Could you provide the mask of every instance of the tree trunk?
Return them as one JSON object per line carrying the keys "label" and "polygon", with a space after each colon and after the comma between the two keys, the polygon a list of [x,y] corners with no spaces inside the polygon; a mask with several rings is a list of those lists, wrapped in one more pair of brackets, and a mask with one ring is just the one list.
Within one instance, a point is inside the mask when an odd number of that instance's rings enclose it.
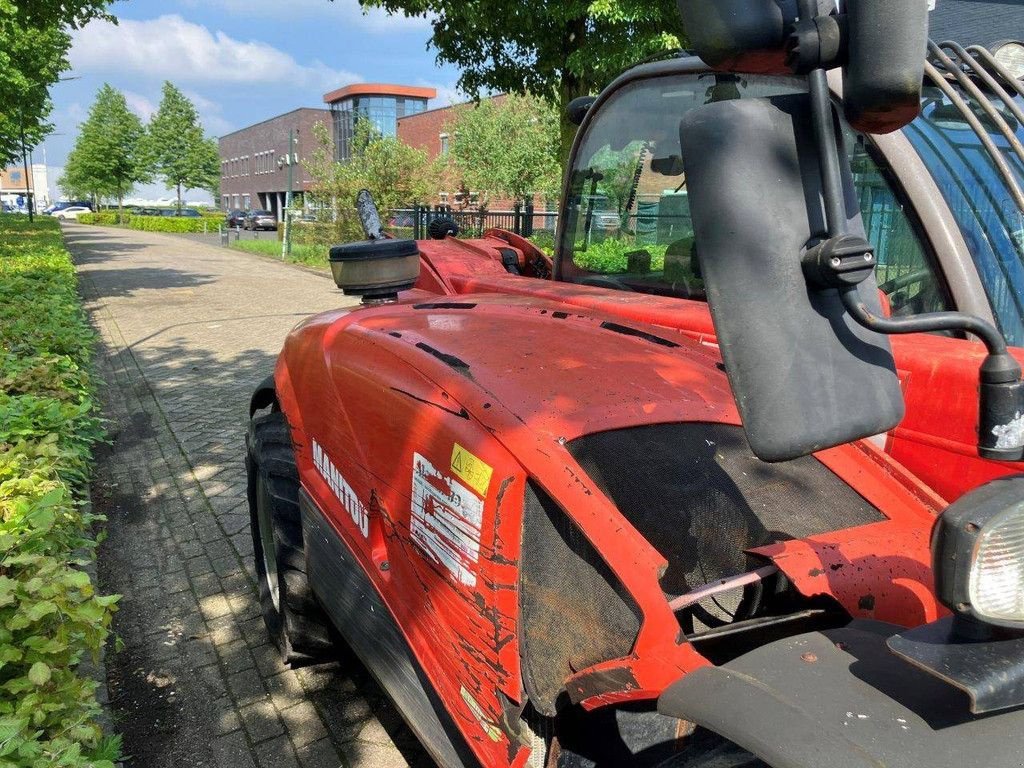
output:
{"label": "tree trunk", "polygon": [[560,135],[559,154],[558,160],[564,172],[566,168],[573,143],[578,129],[568,118],[568,107],[572,100],[581,96],[589,95],[587,84],[569,70],[568,62],[570,55],[584,45],[587,32],[587,18],[583,16],[569,22],[566,27],[563,48],[564,61],[562,67],[562,75],[558,90]]}
{"label": "tree trunk", "polygon": [[177,212],[180,217],[182,207],[182,186],[180,182],[177,185]]}
{"label": "tree trunk", "polygon": [[124,224],[123,203],[123,193],[119,188],[118,193],[118,223],[122,225]]}

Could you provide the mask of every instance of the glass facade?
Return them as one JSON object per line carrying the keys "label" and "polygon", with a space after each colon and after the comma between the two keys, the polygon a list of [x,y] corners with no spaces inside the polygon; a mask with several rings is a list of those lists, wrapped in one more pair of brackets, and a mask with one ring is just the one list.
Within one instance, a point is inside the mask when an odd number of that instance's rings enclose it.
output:
{"label": "glass facade", "polygon": [[427,100],[423,98],[382,95],[360,95],[346,98],[331,105],[335,143],[338,161],[347,161],[352,155],[352,140],[360,121],[366,120],[374,131],[383,136],[394,137],[397,133],[397,120],[403,117],[420,113],[426,110]]}

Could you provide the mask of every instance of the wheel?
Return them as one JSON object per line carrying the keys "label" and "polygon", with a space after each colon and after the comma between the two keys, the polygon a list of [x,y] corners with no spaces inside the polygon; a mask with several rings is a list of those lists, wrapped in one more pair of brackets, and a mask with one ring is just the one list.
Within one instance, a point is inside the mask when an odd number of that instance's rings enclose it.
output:
{"label": "wheel", "polygon": [[248,433],[246,462],[248,481],[248,495],[255,562],[263,616],[270,635],[288,664],[307,663],[323,658],[330,650],[332,645],[328,619],[314,596],[307,576],[300,511],[298,503],[299,479],[288,423],[283,413],[275,411],[251,419]]}
{"label": "wheel", "polygon": [[770,768],[767,764],[734,743],[704,729],[698,728],[687,740],[686,745],[677,754],[658,764],[655,768]]}

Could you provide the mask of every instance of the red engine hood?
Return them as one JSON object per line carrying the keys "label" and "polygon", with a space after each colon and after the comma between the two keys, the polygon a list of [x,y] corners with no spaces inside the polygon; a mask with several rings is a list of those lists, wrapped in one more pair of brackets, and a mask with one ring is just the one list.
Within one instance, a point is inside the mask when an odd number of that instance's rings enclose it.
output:
{"label": "red engine hood", "polygon": [[[376,342],[430,375],[441,387],[477,389],[529,430],[566,441],[587,433],[626,426],[681,421],[709,421],[739,424],[739,416],[716,352],[670,329],[652,329],[597,312],[583,311],[553,301],[507,295],[476,295],[457,301],[433,299],[422,303],[405,303],[354,313],[339,321],[351,332],[370,333]],[[473,414],[488,422],[488,413]]]}

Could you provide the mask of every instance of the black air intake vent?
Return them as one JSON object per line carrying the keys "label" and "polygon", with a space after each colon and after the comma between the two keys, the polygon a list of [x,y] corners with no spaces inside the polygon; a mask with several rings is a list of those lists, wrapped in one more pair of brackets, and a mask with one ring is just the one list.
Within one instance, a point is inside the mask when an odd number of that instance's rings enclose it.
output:
{"label": "black air intake vent", "polygon": [[592,480],[644,537],[670,562],[661,584],[666,593],[679,595],[710,582],[747,571],[752,566],[744,550],[794,538],[800,538],[884,520],[884,516],[813,456],[776,464],[763,463],[753,455],[741,427],[701,423],[678,423],[616,430],[584,436],[569,443],[566,447]]}

